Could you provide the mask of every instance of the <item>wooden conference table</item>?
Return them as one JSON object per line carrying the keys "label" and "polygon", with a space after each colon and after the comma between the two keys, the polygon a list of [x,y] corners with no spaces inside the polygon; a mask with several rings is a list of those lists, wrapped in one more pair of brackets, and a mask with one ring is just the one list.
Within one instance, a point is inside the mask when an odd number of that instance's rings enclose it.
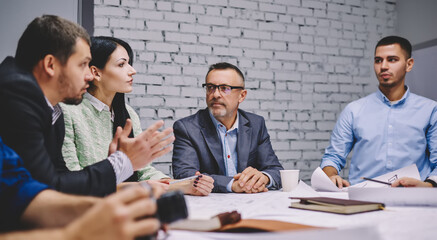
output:
{"label": "wooden conference table", "polygon": [[[346,239],[363,239],[402,240],[437,239],[437,207],[388,207],[384,210],[350,215],[344,215],[287,208],[291,202],[289,198],[292,193],[279,191],[270,191],[265,193],[251,194],[241,194],[229,193],[225,194],[213,193],[206,197],[186,196],[190,219],[208,219],[220,213],[235,210],[241,213],[243,219],[263,219],[276,220],[328,228],[328,229],[317,230],[295,231],[276,233],[229,233],[197,232],[173,230],[165,234],[160,231],[158,239],[188,239],[192,240],[213,239],[266,239],[270,240],[277,239],[333,239],[337,240]],[[347,198],[347,193],[339,192],[335,193],[321,193],[322,196],[342,198]]]}

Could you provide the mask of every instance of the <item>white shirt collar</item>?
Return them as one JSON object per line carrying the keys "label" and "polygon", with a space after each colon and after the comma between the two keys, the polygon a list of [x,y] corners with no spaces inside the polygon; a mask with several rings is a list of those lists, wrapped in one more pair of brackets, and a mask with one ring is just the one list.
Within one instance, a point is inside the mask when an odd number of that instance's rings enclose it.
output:
{"label": "white shirt collar", "polygon": [[62,113],[62,110],[58,103],[54,106],[52,106],[52,105],[46,96],[44,94],[44,97],[48,105],[52,111],[52,125],[54,125]]}
{"label": "white shirt collar", "polygon": [[89,93],[87,91],[84,95],[84,98],[88,99],[90,101],[91,105],[95,108],[100,112],[104,110],[109,111],[110,111],[109,106],[108,106],[104,103]]}
{"label": "white shirt collar", "polygon": [[51,108],[53,112],[54,108],[46,96],[44,94],[44,97],[47,103],[50,108],[50,110]]}
{"label": "white shirt collar", "polygon": [[111,120],[114,121],[114,113],[113,109],[110,111],[109,106],[108,106],[104,103],[89,93],[87,91],[84,95],[84,99],[85,98],[90,101],[91,105],[97,110],[100,112],[101,112],[104,110],[109,112],[111,112]]}

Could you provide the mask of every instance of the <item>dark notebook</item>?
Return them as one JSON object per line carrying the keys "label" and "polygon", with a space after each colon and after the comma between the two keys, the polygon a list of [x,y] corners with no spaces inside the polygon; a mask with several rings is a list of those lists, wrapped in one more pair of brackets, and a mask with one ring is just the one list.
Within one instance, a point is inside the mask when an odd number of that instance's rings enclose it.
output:
{"label": "dark notebook", "polygon": [[302,198],[295,198],[291,197],[291,199],[300,199],[300,202],[295,202],[291,204],[290,208],[295,208],[309,210],[328,212],[342,214],[350,214],[359,213],[378,210],[383,210],[385,206],[383,203],[363,201],[352,200],[332,198],[324,197]]}

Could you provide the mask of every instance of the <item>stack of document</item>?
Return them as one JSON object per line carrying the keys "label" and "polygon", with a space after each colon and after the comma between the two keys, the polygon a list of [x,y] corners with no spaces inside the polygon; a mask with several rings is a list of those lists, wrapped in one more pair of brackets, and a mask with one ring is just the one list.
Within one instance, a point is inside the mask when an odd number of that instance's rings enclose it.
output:
{"label": "stack of document", "polygon": [[379,201],[384,203],[388,206],[430,206],[437,207],[437,189],[435,188],[393,188],[389,188],[351,188],[348,190],[349,198],[350,199],[366,201]]}
{"label": "stack of document", "polygon": [[[355,200],[364,201],[381,202],[388,206],[437,206],[437,188],[409,188],[403,187],[393,188],[388,185],[370,181],[366,181],[347,187],[340,189],[333,183],[320,167],[313,172],[311,179],[311,188],[302,181],[301,181],[296,189],[291,192],[291,197],[317,197],[322,196],[319,192],[324,192],[323,196],[326,196],[326,192],[343,192],[344,194],[348,194],[348,199]],[[373,179],[385,182],[392,182],[400,178],[405,177],[420,179],[420,175],[416,165],[411,165],[383,175],[377,177]]]}
{"label": "stack of document", "polygon": [[[388,185],[370,181],[364,181],[360,183],[347,187],[340,189],[335,185],[323,171],[319,166],[313,173],[311,179],[311,184],[313,188],[317,191],[325,191],[332,192],[347,191],[351,188],[390,188],[390,186]],[[416,165],[415,164],[408,166],[386,174],[377,177],[372,179],[378,180],[383,182],[387,182],[391,183],[400,178],[404,177],[408,177],[418,179],[420,179],[420,175]],[[362,177],[368,177],[367,175]]]}

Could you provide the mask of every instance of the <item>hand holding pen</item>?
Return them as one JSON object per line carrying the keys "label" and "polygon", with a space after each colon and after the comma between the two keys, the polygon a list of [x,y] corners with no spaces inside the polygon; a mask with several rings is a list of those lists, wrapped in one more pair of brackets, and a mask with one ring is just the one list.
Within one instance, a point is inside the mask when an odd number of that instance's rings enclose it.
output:
{"label": "hand holding pen", "polygon": [[[396,181],[392,183],[388,182],[386,182],[370,178],[365,177],[361,177],[361,179],[362,179],[378,183],[388,185],[392,187],[403,187],[403,185],[399,183],[399,180]],[[398,183],[395,185],[393,184]]]}

